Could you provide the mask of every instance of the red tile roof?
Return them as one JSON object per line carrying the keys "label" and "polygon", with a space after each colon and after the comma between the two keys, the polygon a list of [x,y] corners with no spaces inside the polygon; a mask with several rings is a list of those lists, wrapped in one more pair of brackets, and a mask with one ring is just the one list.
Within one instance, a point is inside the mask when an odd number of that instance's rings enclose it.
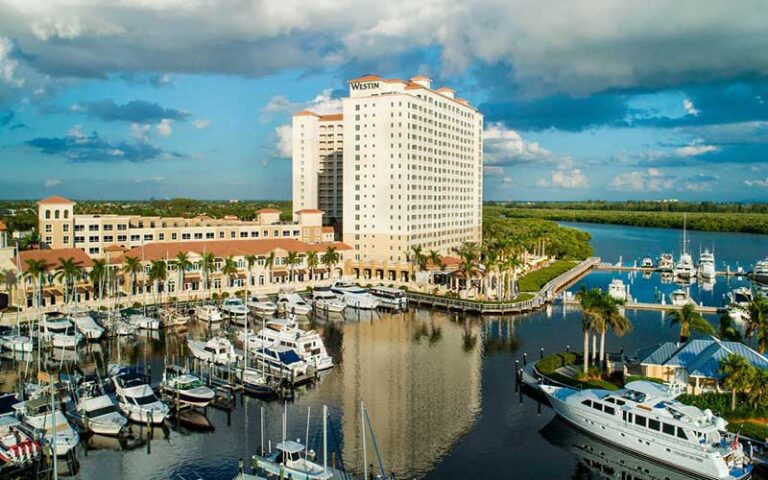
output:
{"label": "red tile roof", "polygon": [[343,120],[343,114],[341,113],[337,113],[333,114],[321,115],[320,118],[321,121],[338,121]]}
{"label": "red tile roof", "polygon": [[[60,259],[65,259],[73,258],[82,268],[90,268],[93,264],[91,259],[82,249],[76,248],[64,248],[60,249],[29,250],[20,252],[18,261],[21,266],[22,272],[27,272],[27,260],[41,260],[46,262],[49,270],[54,270],[60,266]],[[15,257],[13,261],[15,265],[17,261]]]}
{"label": "red tile roof", "polygon": [[448,87],[443,86],[435,90],[437,92],[455,92],[455,90]]}
{"label": "red tile roof", "polygon": [[217,258],[225,258],[230,256],[267,255],[275,250],[292,251],[303,253],[314,251],[321,253],[326,251],[329,246],[335,247],[337,251],[351,250],[350,246],[340,242],[316,243],[312,244],[293,239],[249,239],[247,240],[219,240],[180,242],[158,243],[147,244],[143,247],[136,247],[124,253],[122,258],[116,259],[114,263],[119,263],[126,257],[144,258],[145,261],[172,259],[176,257],[178,253],[182,252],[186,253],[191,252],[201,255],[206,252],[210,252]]}
{"label": "red tile roof", "polygon": [[74,204],[75,202],[60,196],[53,196],[45,198],[39,201],[38,204]]}
{"label": "red tile roof", "polygon": [[4,231],[7,230],[7,227],[5,223],[1,220],[0,221],[0,231]]}
{"label": "red tile roof", "polygon": [[377,80],[381,80],[381,77],[377,75],[373,74],[367,74],[367,75],[349,80],[348,83],[354,82],[369,81]]}
{"label": "red tile roof", "polygon": [[257,214],[272,213],[281,213],[280,210],[269,208],[264,208],[256,211]]}
{"label": "red tile roof", "polygon": [[303,209],[295,212],[295,213],[301,214],[305,213],[310,214],[325,213],[321,210],[315,209]]}
{"label": "red tile roof", "polygon": [[310,116],[321,117],[318,114],[308,110],[304,110],[304,111],[297,112],[292,115],[294,116]]}
{"label": "red tile roof", "polygon": [[427,81],[431,82],[431,79],[428,77],[422,75],[418,75],[411,78],[411,81]]}
{"label": "red tile roof", "polygon": [[323,226],[322,228],[322,232],[325,233],[335,233],[335,231],[333,227],[331,226]]}
{"label": "red tile roof", "polygon": [[108,253],[117,252],[122,252],[126,249],[123,246],[115,244],[111,244],[113,245],[109,245],[104,248],[104,252],[110,252]]}

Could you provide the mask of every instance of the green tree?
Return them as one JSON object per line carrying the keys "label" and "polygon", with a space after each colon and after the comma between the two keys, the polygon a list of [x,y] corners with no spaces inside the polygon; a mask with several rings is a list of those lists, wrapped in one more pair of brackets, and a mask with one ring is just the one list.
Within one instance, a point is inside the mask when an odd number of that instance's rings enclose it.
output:
{"label": "green tree", "polygon": [[104,282],[106,278],[107,268],[106,260],[102,259],[93,260],[91,269],[88,273],[89,279],[94,288],[94,292],[97,293],[99,298],[103,298]]}
{"label": "green tree", "polygon": [[27,269],[25,275],[32,280],[35,287],[36,305],[39,309],[42,303],[43,275],[48,271],[49,265],[44,260],[28,259],[26,262]]}
{"label": "green tree", "polygon": [[768,299],[760,293],[756,293],[750,303],[744,307],[740,307],[747,313],[747,321],[746,336],[750,338],[757,337],[757,349],[760,353],[764,353],[768,347]]}
{"label": "green tree", "polygon": [[630,332],[633,328],[631,323],[623,314],[621,307],[624,303],[612,297],[608,292],[601,292],[601,302],[603,310],[603,320],[601,324],[600,354],[599,357],[601,365],[605,365],[605,359],[606,357],[605,344],[606,333],[609,328],[616,336],[620,337]]}
{"label": "green tree", "polygon": [[269,283],[273,283],[274,279],[273,278],[273,271],[276,261],[276,256],[274,251],[273,251],[266,257],[265,262],[265,267],[269,272]]}
{"label": "green tree", "polygon": [[238,272],[237,264],[233,257],[230,256],[225,259],[224,264],[222,268],[222,274],[227,277],[227,286],[231,288],[233,279],[237,274]]}
{"label": "green tree", "polygon": [[750,386],[754,375],[754,370],[750,363],[742,356],[731,353],[725,358],[720,361],[720,371],[723,375],[723,383],[725,387],[731,391],[731,410],[736,410],[737,393],[748,390]]}
{"label": "green tree", "polygon": [[765,406],[768,399],[768,370],[752,367],[752,378],[750,379],[750,383],[747,395],[749,401],[753,408],[759,408]]}
{"label": "green tree", "polygon": [[711,324],[704,319],[696,310],[693,304],[687,303],[679,310],[670,310],[667,312],[670,317],[670,326],[679,325],[680,331],[680,343],[685,343],[692,333],[698,333],[714,335],[714,329]]}
{"label": "green tree", "polygon": [[722,340],[731,341],[742,341],[742,336],[740,332],[736,327],[733,319],[729,313],[725,312],[720,316],[717,332],[717,337]]}
{"label": "green tree", "polygon": [[289,269],[289,282],[293,283],[294,279],[294,267],[300,263],[300,258],[298,253],[294,251],[288,251],[286,257],[285,262]]}
{"label": "green tree", "polygon": [[329,278],[333,278],[332,271],[335,266],[340,262],[340,254],[337,252],[335,247],[329,246],[321,257],[321,263],[327,267],[329,274]]}
{"label": "green tree", "polygon": [[130,291],[131,297],[135,295],[136,287],[136,282],[138,273],[142,271],[142,265],[140,260],[136,257],[130,256],[126,256],[123,261],[122,268],[123,273],[129,276],[130,286]]}
{"label": "green tree", "polygon": [[164,283],[167,279],[167,263],[163,260],[153,260],[150,265],[150,269],[148,273],[148,279],[153,285],[153,292],[154,302],[157,303],[157,295],[159,292],[159,286],[160,282]]}
{"label": "green tree", "polygon": [[59,265],[56,272],[55,277],[64,283],[65,289],[65,301],[68,303],[76,299],[77,280],[82,277],[83,271],[81,264],[72,257],[65,258],[59,257]]}
{"label": "green tree", "polygon": [[179,283],[178,292],[180,296],[184,289],[186,271],[193,266],[191,261],[190,261],[188,253],[184,252],[178,252],[175,258],[175,263],[178,270],[179,279]]}
{"label": "green tree", "polygon": [[310,280],[314,280],[314,273],[315,269],[319,266],[319,257],[317,252],[313,251],[307,253],[306,261],[309,272]]}
{"label": "green tree", "polygon": [[204,252],[201,258],[201,268],[205,284],[205,288],[208,293],[209,299],[211,292],[210,277],[215,265],[215,255],[211,252]]}
{"label": "green tree", "polygon": [[255,255],[247,255],[245,258],[246,265],[248,278],[246,284],[245,294],[246,302],[249,297],[249,289],[252,283],[252,273],[253,267],[256,263],[258,259]]}
{"label": "green tree", "polygon": [[589,366],[589,340],[590,334],[596,326],[602,325],[604,310],[601,301],[601,292],[598,288],[588,289],[583,286],[576,296],[582,310],[583,351],[583,372],[587,374]]}

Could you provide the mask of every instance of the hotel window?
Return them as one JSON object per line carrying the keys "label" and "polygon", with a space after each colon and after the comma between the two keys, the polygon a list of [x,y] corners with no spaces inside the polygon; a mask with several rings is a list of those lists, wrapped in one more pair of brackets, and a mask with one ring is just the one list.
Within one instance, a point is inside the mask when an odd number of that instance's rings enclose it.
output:
{"label": "hotel window", "polygon": [[235,231],[231,231],[230,234],[230,238],[236,238],[236,233]]}
{"label": "hotel window", "polygon": [[173,240],[177,240],[177,233],[172,233],[171,235],[171,239]]}
{"label": "hotel window", "polygon": [[103,231],[112,231],[113,229],[113,225],[109,224],[103,226]]}
{"label": "hotel window", "polygon": [[69,226],[68,224],[64,224],[63,227],[63,232],[68,232],[69,230]]}
{"label": "hotel window", "polygon": [[182,233],[182,240],[189,240],[191,238],[190,233]]}
{"label": "hotel window", "polygon": [[195,233],[194,236],[195,239],[202,239],[203,237],[202,238],[202,233]]}
{"label": "hotel window", "polygon": [[92,243],[98,243],[99,241],[99,237],[97,236],[89,236],[89,242]]}
{"label": "hotel window", "polygon": [[45,213],[45,218],[47,219],[51,219],[51,212],[50,210],[46,210]]}
{"label": "hotel window", "polygon": [[144,234],[144,237],[143,237],[145,241],[152,241],[154,238],[153,234]]}
{"label": "hotel window", "polygon": [[52,225],[50,224],[46,224],[45,227],[45,232],[47,233],[51,233],[52,231]]}
{"label": "hotel window", "polygon": [[225,236],[225,232],[221,231],[219,233],[219,238],[223,239]]}
{"label": "hotel window", "polygon": [[99,248],[97,247],[91,247],[93,248],[89,248],[89,254],[98,254],[99,252]]}
{"label": "hotel window", "polygon": [[161,241],[162,241],[166,238],[165,237],[164,233],[159,233],[158,235],[158,239]]}
{"label": "hotel window", "polygon": [[239,238],[248,238],[248,232],[246,231],[241,231],[239,236],[241,237]]}
{"label": "hotel window", "polygon": [[117,226],[117,230],[119,231],[123,231],[127,230],[127,225],[125,224],[118,224]]}
{"label": "hotel window", "polygon": [[64,236],[63,238],[63,242],[64,244],[68,244],[69,242],[69,236]]}
{"label": "hotel window", "polygon": [[127,239],[126,235],[118,235],[117,237],[117,241],[120,242],[125,242]]}
{"label": "hotel window", "polygon": [[214,232],[207,232],[206,235],[206,239],[214,239],[215,237]]}
{"label": "hotel window", "polygon": [[113,242],[113,236],[111,235],[107,235],[103,237],[103,241],[106,242]]}
{"label": "hotel window", "polygon": [[48,237],[45,237],[45,243],[50,244],[52,242],[52,238],[50,236],[46,236]]}
{"label": "hotel window", "polygon": [[[85,237],[81,236],[76,236],[74,239],[75,243],[84,243],[85,241]],[[49,243],[49,240],[47,240],[47,243]],[[49,238],[51,237],[46,237]]]}
{"label": "hotel window", "polygon": [[88,227],[88,231],[91,232],[95,232],[99,231],[99,225],[89,225]]}
{"label": "hotel window", "polygon": [[251,233],[251,237],[256,238],[260,237],[259,236],[259,232],[257,231],[252,231]]}

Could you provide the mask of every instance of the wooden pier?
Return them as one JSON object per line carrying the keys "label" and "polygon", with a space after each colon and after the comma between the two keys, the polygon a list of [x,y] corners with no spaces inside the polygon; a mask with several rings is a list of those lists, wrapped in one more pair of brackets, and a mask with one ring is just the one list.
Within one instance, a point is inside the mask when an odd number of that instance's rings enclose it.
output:
{"label": "wooden pier", "polygon": [[576,265],[571,269],[546,283],[532,299],[520,302],[496,302],[451,298],[443,296],[432,295],[413,292],[407,292],[409,303],[469,313],[484,314],[509,314],[530,312],[539,309],[554,300],[558,292],[569,286],[581,278],[593,268],[600,264],[600,257],[590,257]]}
{"label": "wooden pier", "polygon": [[[664,270],[654,267],[631,266],[605,263],[601,263],[595,266],[596,270],[613,271],[635,272],[646,273],[668,273],[672,274],[673,272],[669,270]],[[729,270],[719,271],[715,272],[716,276],[733,277],[747,277],[749,272],[741,270],[733,271]]]}
{"label": "wooden pier", "polygon": [[[623,306],[625,309],[651,311],[661,311],[665,312],[671,310],[682,310],[683,307],[679,305],[654,303],[632,302],[626,302]],[[715,314],[720,313],[725,310],[720,307],[706,306],[695,304],[695,311],[704,314]],[[566,305],[575,306],[579,306],[579,301],[575,299],[564,299]]]}

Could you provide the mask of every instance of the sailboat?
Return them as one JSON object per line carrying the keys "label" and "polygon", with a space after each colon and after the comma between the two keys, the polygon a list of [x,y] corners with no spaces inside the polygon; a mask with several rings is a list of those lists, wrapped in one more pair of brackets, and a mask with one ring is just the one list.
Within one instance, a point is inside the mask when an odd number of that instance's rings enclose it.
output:
{"label": "sailboat", "polygon": [[684,280],[690,279],[696,276],[696,271],[691,254],[688,251],[688,242],[686,231],[687,214],[684,213],[684,220],[681,253],[680,257],[674,269],[674,272],[677,277]]}

